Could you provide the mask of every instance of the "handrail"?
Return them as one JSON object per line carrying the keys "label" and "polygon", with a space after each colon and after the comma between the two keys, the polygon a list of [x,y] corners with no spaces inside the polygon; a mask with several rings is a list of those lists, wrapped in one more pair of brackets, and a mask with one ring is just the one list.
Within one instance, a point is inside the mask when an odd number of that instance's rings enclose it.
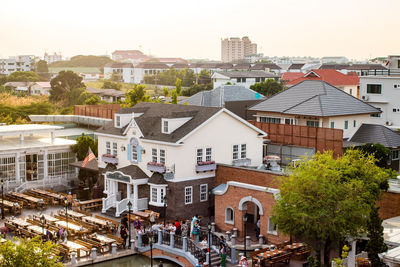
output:
{"label": "handrail", "polygon": [[122,200],[118,202],[117,201],[116,210],[116,217],[121,216],[119,215],[128,209],[127,204],[130,199],[126,198]]}

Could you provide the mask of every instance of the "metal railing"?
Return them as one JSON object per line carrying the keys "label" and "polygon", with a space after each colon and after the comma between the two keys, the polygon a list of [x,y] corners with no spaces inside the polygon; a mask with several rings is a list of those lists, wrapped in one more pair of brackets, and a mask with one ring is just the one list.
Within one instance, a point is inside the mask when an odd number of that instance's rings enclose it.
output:
{"label": "metal railing", "polygon": [[193,240],[189,239],[187,241],[187,247],[189,252],[197,259],[202,262],[205,262],[206,260],[206,253],[199,247],[196,244]]}
{"label": "metal railing", "polygon": [[176,248],[183,249],[183,241],[182,236],[178,235],[174,235],[174,247]]}
{"label": "metal railing", "polygon": [[170,244],[170,234],[167,232],[163,231],[161,235],[162,237],[162,244],[167,245],[169,246]]}
{"label": "metal railing", "polygon": [[[139,211],[141,210],[145,210],[148,209],[148,198],[141,198],[139,199],[138,199],[137,203],[137,207]],[[132,201],[133,203],[133,200]]]}

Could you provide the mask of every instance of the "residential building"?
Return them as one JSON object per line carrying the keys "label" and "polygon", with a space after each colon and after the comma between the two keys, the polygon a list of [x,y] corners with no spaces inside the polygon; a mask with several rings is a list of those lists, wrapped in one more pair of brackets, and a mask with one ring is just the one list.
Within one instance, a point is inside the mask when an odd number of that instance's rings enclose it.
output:
{"label": "residential building", "polygon": [[224,62],[235,62],[243,60],[245,60],[245,57],[252,54],[257,54],[257,44],[251,42],[249,38],[247,36],[242,38],[234,37],[222,39],[221,40],[221,60]]}
{"label": "residential building", "polygon": [[29,188],[56,187],[63,187],[68,186],[72,181],[76,180],[77,176],[74,168],[69,166],[69,163],[75,162],[76,159],[74,154],[71,150],[70,146],[76,143],[76,141],[56,137],[56,131],[63,128],[58,126],[44,125],[26,124],[24,125],[18,125],[0,126],[0,135],[1,139],[0,146],[0,165],[1,179],[4,179],[4,189],[7,191],[22,191]]}
{"label": "residential building", "polygon": [[61,53],[58,53],[58,55],[55,51],[54,54],[50,54],[46,52],[45,52],[44,56],[44,60],[48,63],[47,64],[55,63],[54,62],[62,61],[62,57]]}
{"label": "residential building", "polygon": [[11,57],[8,59],[0,59],[0,74],[8,75],[14,72],[19,71],[31,71],[33,68],[34,63],[33,62],[35,57],[32,55],[19,55],[21,56]]}
{"label": "residential building", "polygon": [[228,84],[235,85],[240,85],[248,88],[252,85],[266,80],[270,78],[278,80],[280,76],[273,73],[262,71],[228,71],[226,72],[216,72],[211,76],[213,83],[214,89],[220,86]]}
{"label": "residential building", "polygon": [[133,83],[143,83],[144,81],[144,77],[147,75],[155,75],[161,72],[163,72],[169,69],[173,64],[168,65],[164,63],[152,62],[145,62],[137,65],[132,69],[134,75],[133,76]]}
{"label": "residential building", "polygon": [[383,145],[391,150],[391,155],[390,160],[387,166],[399,172],[400,169],[400,162],[399,158],[400,148],[400,134],[397,132],[386,127],[382,125],[374,124],[362,124],[349,140],[350,146],[359,146],[363,145],[367,143],[378,143]]}
{"label": "residential building", "polygon": [[45,95],[49,96],[50,94],[51,86],[50,82],[34,82],[30,87],[30,94],[33,95]]}
{"label": "residential building", "polygon": [[323,64],[318,68],[323,69],[334,69],[341,72],[345,74],[348,74],[352,72],[357,74],[359,76],[372,75],[383,74],[387,74],[387,68],[380,64]]}
{"label": "residential building", "polygon": [[257,70],[260,71],[260,70],[263,71],[272,72],[278,74],[282,72],[282,68],[280,67],[274,63],[255,63],[257,64],[252,64],[251,69],[253,71]]}
{"label": "residential building", "polygon": [[152,58],[142,53],[141,51],[137,50],[117,50],[112,53],[112,59],[115,61],[122,62],[126,62],[133,63],[133,64],[142,62]]}
{"label": "residential building", "polygon": [[389,55],[388,58],[388,60],[385,66],[391,70],[398,71],[400,71],[400,55]]}
{"label": "residential building", "polygon": [[124,101],[126,96],[125,91],[113,89],[99,89],[91,87],[87,87],[86,90],[89,93],[99,96],[101,100],[111,103],[111,102]]}
{"label": "residential building", "polygon": [[27,94],[28,95],[50,95],[51,86],[49,82],[8,82],[4,84],[6,88],[15,92],[22,92]]}
{"label": "residential building", "polygon": [[400,76],[377,75],[375,76],[360,76],[360,99],[383,111],[379,114],[373,114],[371,118],[371,123],[379,124],[388,126],[390,128],[400,128]]}
{"label": "residential building", "polygon": [[135,79],[134,75],[134,71],[132,63],[107,63],[104,67],[104,77],[107,79],[115,78],[119,80],[118,81],[126,83],[134,83]]}
{"label": "residential building", "polygon": [[346,57],[340,56],[336,56],[338,57],[322,57],[321,59],[321,63],[324,64],[330,63],[345,64],[349,62],[349,61]]}
{"label": "residential building", "polygon": [[305,64],[301,63],[293,63],[288,67],[287,71],[290,72],[302,72],[302,69]]}
{"label": "residential building", "polygon": [[245,55],[245,61],[251,63],[255,63],[262,60],[264,58],[264,54],[263,53],[260,53],[256,54],[251,54]]}
{"label": "residential building", "polygon": [[282,72],[281,79],[284,83],[288,83],[293,81],[294,80],[295,80],[304,76],[304,73],[300,72],[284,72],[283,74]]}
{"label": "residential building", "polygon": [[[241,166],[247,165],[256,166],[260,165],[262,161],[262,146],[265,133],[226,109],[220,108],[183,105],[173,105],[142,102],[131,108],[123,108],[115,113],[114,121],[97,130],[95,134],[98,138],[99,170],[104,176],[104,193],[108,195],[103,200],[103,213],[114,207],[116,216],[127,210],[127,202],[132,201],[134,211],[143,210],[148,208],[160,212],[169,218],[188,218],[196,214],[207,215],[210,202],[208,191],[214,187],[216,162]],[[165,204],[165,195],[168,200]],[[166,213],[163,212],[166,204]]]}
{"label": "residential building", "polygon": [[331,69],[314,69],[304,74],[297,78],[284,82],[288,86],[292,86],[306,80],[319,80],[324,81],[344,91],[349,94],[353,95],[355,97],[359,98],[359,77],[355,73],[351,74],[344,74],[338,71]]}
{"label": "residential building", "polygon": [[12,91],[19,93],[24,93],[28,95],[30,94],[30,89],[33,84],[33,82],[8,82],[3,85],[9,90]]}
{"label": "residential building", "polygon": [[218,107],[224,107],[244,119],[251,119],[253,114],[248,114],[247,108],[267,98],[264,96],[250,89],[243,86],[233,85],[222,85],[218,87],[209,91],[202,91],[178,103],[182,104],[186,104],[199,106]]}
{"label": "residential building", "polygon": [[343,138],[349,138],[358,128],[362,123],[369,123],[371,120],[371,115],[380,114],[380,110],[362,101],[323,81],[319,81],[305,80],[249,108],[250,111],[256,111],[256,121],[283,124],[289,124],[339,129],[343,129]]}

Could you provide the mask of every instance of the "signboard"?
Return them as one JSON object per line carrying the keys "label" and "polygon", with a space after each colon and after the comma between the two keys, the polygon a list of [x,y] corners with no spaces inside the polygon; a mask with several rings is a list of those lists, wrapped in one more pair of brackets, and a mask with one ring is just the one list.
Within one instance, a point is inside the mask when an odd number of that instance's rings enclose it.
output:
{"label": "signboard", "polygon": [[109,179],[118,181],[128,183],[130,183],[130,176],[125,175],[121,172],[117,171],[118,172],[110,172],[106,173],[106,178]]}

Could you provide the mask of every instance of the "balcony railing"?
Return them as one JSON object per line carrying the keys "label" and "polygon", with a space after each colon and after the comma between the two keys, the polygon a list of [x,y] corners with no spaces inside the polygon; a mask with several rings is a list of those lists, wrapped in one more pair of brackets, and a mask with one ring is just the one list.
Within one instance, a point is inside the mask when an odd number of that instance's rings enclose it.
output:
{"label": "balcony railing", "polygon": [[241,159],[237,159],[232,161],[232,165],[235,166],[247,166],[251,165],[251,159],[247,158],[243,158]]}
{"label": "balcony railing", "polygon": [[216,170],[216,165],[215,161],[204,161],[202,162],[198,162],[196,166],[196,172],[203,172],[212,171]]}
{"label": "balcony railing", "polygon": [[106,163],[114,164],[118,164],[118,159],[115,155],[107,154],[103,154],[102,157],[102,161]]}
{"label": "balcony railing", "polygon": [[147,167],[148,170],[152,172],[164,173],[166,172],[166,168],[164,164],[157,163],[155,162],[148,162]]}

